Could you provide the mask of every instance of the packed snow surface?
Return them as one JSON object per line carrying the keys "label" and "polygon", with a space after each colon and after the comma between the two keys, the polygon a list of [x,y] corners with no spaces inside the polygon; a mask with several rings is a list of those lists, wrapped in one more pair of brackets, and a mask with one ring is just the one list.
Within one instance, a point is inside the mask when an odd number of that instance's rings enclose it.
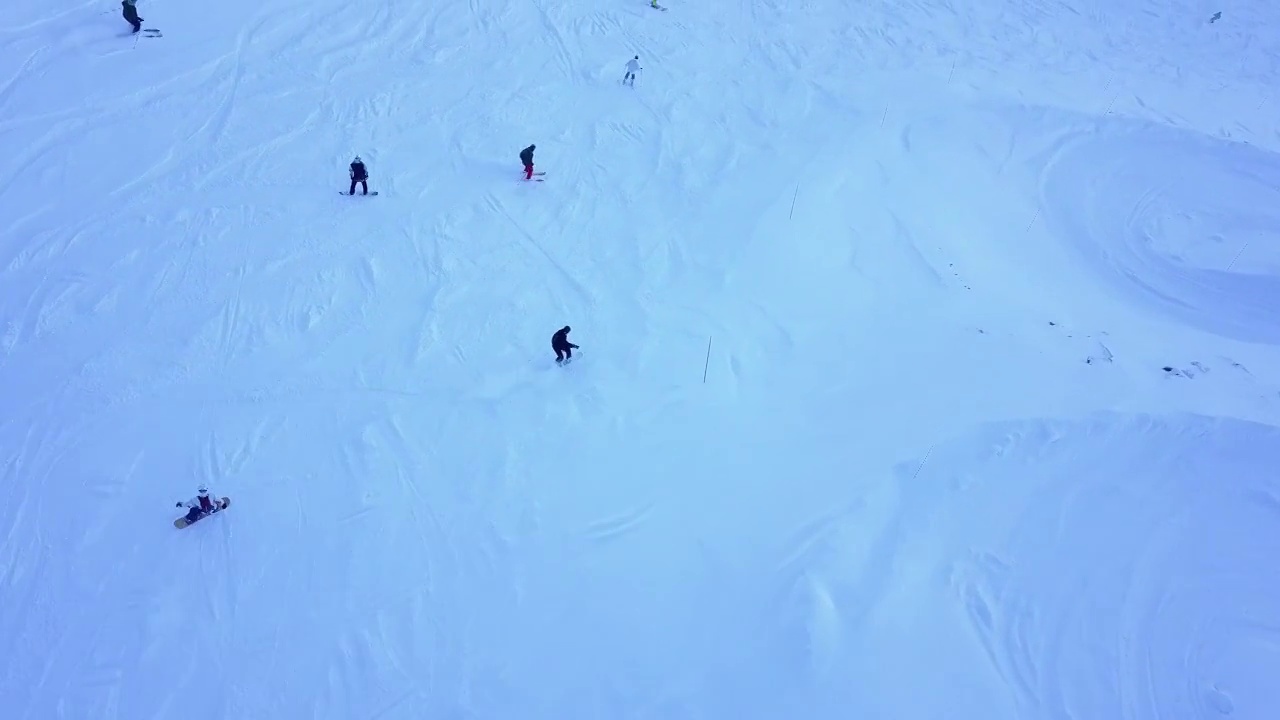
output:
{"label": "packed snow surface", "polygon": [[[1280,410],[1280,7],[1273,2],[831,0],[718,2],[599,0],[140,2],[139,12],[163,37],[133,36],[114,2],[9,1],[0,28],[0,715],[17,720],[690,719],[1273,720],[1280,715]],[[172,523],[202,481],[233,506],[180,531]],[[348,162],[364,158],[378,197],[346,196]],[[548,339],[566,323],[582,353],[556,368]],[[545,182],[525,182],[516,154],[531,143]],[[633,88],[620,83],[632,56],[644,67]]]}

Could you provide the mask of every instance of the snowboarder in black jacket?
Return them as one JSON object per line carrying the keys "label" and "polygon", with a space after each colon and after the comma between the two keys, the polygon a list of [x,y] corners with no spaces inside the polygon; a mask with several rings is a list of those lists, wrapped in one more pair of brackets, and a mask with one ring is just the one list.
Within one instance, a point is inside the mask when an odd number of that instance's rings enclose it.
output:
{"label": "snowboarder in black jacket", "polygon": [[532,144],[521,151],[519,156],[524,168],[526,175],[526,180],[533,178],[534,169],[533,154],[537,146]]}
{"label": "snowboarder in black jacket", "polygon": [[136,7],[137,0],[122,0],[122,12],[124,19],[130,23],[133,27],[133,33],[138,33],[141,29],[141,24],[144,19],[139,16]]}
{"label": "snowboarder in black jacket", "polygon": [[367,169],[360,157],[356,156],[350,165],[350,173],[351,183],[348,195],[354,195],[357,183],[361,185],[363,195],[368,195],[368,174]]}
{"label": "snowboarder in black jacket", "polygon": [[571,331],[571,327],[566,325],[561,329],[555,332],[552,337],[552,347],[555,352],[557,365],[572,358],[572,350],[580,347],[569,342],[566,335]]}

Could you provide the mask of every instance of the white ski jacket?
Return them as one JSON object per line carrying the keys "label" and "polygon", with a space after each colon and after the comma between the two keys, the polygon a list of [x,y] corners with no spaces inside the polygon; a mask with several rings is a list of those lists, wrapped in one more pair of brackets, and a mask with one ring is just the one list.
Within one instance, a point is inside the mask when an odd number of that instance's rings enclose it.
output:
{"label": "white ski jacket", "polygon": [[[200,496],[198,495],[193,497],[184,503],[184,507],[189,509],[192,508],[200,507]],[[211,490],[207,496],[215,507],[220,503],[220,498],[214,493]]]}
{"label": "white ski jacket", "polygon": [[628,72],[633,74],[642,69],[639,64],[639,62],[634,58],[627,62],[626,69]]}

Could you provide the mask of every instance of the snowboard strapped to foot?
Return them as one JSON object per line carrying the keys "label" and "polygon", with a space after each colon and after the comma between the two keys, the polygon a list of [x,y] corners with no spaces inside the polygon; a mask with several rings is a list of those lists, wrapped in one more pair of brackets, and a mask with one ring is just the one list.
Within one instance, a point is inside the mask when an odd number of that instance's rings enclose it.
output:
{"label": "snowboard strapped to foot", "polygon": [[196,518],[194,522],[188,522],[185,516],[179,518],[174,521],[174,526],[180,530],[204,518],[220,512],[228,507],[230,502],[229,497],[222,497],[216,507],[211,511],[207,513],[203,513]]}

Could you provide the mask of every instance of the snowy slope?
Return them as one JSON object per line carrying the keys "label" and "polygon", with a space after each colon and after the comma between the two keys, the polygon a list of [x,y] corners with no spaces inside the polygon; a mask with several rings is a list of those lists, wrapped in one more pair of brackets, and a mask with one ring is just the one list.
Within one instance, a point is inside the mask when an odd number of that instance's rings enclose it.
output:
{"label": "snowy slope", "polygon": [[[132,38],[113,4],[14,1],[0,33],[0,658],[0,704],[12,718],[1133,718],[1272,718],[1280,704],[1280,571],[1280,315],[1280,145],[1274,99],[1280,13],[1267,3],[1131,2],[668,2],[663,14],[639,0],[190,4],[141,0],[140,13],[164,38]],[[230,511],[178,532],[170,523],[201,480],[236,500]],[[369,162],[376,198],[338,196],[355,153]],[[549,334],[567,322],[583,356],[563,370],[552,365]],[[523,183],[516,154],[531,142],[546,183]],[[638,53],[645,68],[634,89],[619,85],[625,61]]]}

